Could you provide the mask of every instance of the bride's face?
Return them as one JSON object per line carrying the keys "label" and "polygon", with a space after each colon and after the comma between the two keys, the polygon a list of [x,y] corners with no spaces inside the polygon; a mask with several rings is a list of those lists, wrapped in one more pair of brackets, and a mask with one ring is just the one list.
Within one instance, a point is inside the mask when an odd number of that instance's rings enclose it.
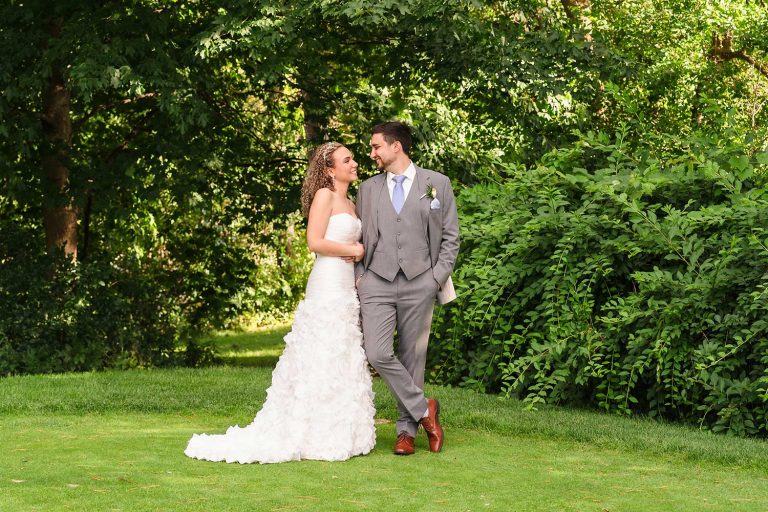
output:
{"label": "bride's face", "polygon": [[358,178],[357,174],[358,164],[353,158],[352,154],[348,148],[341,146],[332,153],[332,159],[334,166],[329,171],[336,181],[342,183],[351,183],[357,180]]}

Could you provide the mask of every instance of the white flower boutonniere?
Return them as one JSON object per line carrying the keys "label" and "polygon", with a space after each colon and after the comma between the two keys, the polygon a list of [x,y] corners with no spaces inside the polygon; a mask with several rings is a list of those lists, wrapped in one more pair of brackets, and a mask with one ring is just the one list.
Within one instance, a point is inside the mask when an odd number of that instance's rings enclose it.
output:
{"label": "white flower boutonniere", "polygon": [[428,185],[426,194],[433,199],[430,203],[430,209],[440,209],[440,202],[437,197],[437,191],[432,185]]}

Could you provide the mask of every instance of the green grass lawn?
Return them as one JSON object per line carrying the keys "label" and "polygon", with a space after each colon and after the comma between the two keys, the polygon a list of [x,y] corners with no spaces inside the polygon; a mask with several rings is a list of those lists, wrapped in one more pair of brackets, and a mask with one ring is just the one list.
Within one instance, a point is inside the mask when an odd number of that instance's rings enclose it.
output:
{"label": "green grass lawn", "polygon": [[216,346],[217,352],[223,363],[236,366],[263,367],[273,367],[282,352],[283,346],[283,338],[290,326],[275,326],[244,332],[232,332],[226,331],[209,336],[200,341],[204,343],[210,343]]}
{"label": "green grass lawn", "polygon": [[92,373],[4,378],[0,384],[0,511],[52,510],[197,511],[237,510],[430,511],[756,511],[768,511],[768,442],[719,436],[687,427],[560,408],[547,408],[535,413],[524,411],[519,402],[442,387],[428,387],[428,393],[441,399],[447,439],[443,453],[429,454],[423,433],[417,441],[417,455],[407,457],[393,456],[395,403],[379,378],[375,380],[378,444],[370,455],[339,463],[308,461],[271,465],[232,465],[191,460],[182,454],[191,433],[221,433],[231,424],[248,424],[264,400],[274,358],[280,349],[282,330],[220,336],[216,341],[229,350],[228,362],[254,365],[209,368]]}

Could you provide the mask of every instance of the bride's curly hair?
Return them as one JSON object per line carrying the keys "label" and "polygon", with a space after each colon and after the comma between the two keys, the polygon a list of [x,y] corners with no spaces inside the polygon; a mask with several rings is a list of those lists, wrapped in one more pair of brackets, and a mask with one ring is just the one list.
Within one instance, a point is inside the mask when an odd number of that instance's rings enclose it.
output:
{"label": "bride's curly hair", "polygon": [[332,155],[335,151],[344,145],[337,142],[328,142],[319,146],[313,150],[309,159],[308,169],[302,186],[301,195],[301,207],[302,215],[307,218],[311,204],[317,191],[322,188],[328,188],[335,191],[334,180],[326,171],[334,166]]}

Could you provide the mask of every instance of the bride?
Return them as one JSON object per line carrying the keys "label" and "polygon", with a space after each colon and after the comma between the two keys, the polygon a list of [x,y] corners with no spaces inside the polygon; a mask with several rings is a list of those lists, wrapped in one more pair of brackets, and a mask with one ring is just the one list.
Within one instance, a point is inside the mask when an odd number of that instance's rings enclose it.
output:
{"label": "bride", "polygon": [[307,240],[309,248],[317,257],[308,280],[305,296],[296,309],[292,329],[285,337],[285,349],[274,370],[266,401],[251,424],[244,427],[232,426],[222,435],[194,434],[185,451],[186,456],[203,460],[248,463],[272,463],[305,459],[337,461],[370,452],[375,444],[374,411],[371,378],[368,372],[359,322],[359,305],[354,283],[353,262],[362,259],[364,251],[360,242],[361,224],[355,213],[354,205],[347,195],[349,185],[357,179],[357,165],[350,150],[338,143],[330,142],[318,147],[312,154],[301,194],[302,212],[308,219]]}

